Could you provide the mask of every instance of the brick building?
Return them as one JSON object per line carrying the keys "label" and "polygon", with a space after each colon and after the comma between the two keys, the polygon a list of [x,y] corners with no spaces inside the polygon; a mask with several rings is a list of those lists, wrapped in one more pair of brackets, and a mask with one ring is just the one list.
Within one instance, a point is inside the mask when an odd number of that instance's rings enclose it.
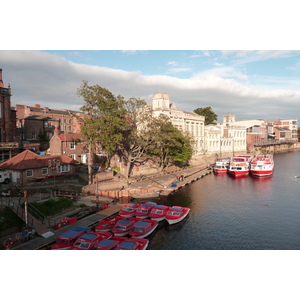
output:
{"label": "brick building", "polygon": [[60,133],[57,127],[54,133],[54,134],[49,143],[49,149],[47,150],[47,154],[54,155],[66,155],[78,161],[84,162],[85,163],[87,159],[87,154],[88,150],[86,146],[86,143],[82,141],[80,137],[81,137],[79,133]]}
{"label": "brick building", "polygon": [[7,89],[6,87],[5,89],[4,84],[2,78],[2,69],[0,69],[0,142],[13,142],[16,135],[16,112],[15,110],[11,108],[11,89],[9,84]]}
{"label": "brick building", "polygon": [[15,143],[16,133],[16,111],[11,108],[11,89],[9,84],[7,89],[5,87],[2,78],[2,69],[0,69],[0,162],[10,157],[14,154],[19,152],[19,143]]}
{"label": "brick building", "polygon": [[6,161],[0,164],[0,168],[6,170],[10,173],[11,180],[12,182],[22,186],[28,182],[34,181],[37,179],[50,177],[57,176],[70,175],[75,173],[75,165],[77,161],[65,155],[45,156],[41,156],[36,154],[29,150],[26,150]]}
{"label": "brick building", "polygon": [[[53,137],[55,128],[58,128],[60,132],[65,133],[80,133],[80,125],[76,117],[84,114],[76,111],[72,111],[65,109],[61,110],[51,109],[47,107],[43,107],[39,104],[35,104],[34,106],[30,106],[17,104],[15,107],[16,113],[17,125],[19,138],[22,143],[24,148],[32,148],[30,144],[38,145],[41,141],[41,135],[45,135],[48,141]],[[49,144],[44,147],[48,148]]]}

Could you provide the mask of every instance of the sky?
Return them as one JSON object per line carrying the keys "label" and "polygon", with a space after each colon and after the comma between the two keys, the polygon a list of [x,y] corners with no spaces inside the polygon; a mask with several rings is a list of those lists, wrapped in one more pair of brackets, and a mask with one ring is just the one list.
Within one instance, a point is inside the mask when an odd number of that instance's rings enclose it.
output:
{"label": "sky", "polygon": [[91,86],[96,84],[108,89],[115,95],[122,95],[127,99],[131,97],[143,99],[150,103],[154,94],[160,92],[167,93],[179,110],[192,111],[197,108],[211,106],[213,111],[218,115],[218,121],[222,121],[222,116],[227,113],[236,114],[236,120],[268,118],[298,119],[300,109],[300,51],[293,50],[153,50],[0,50],[0,66],[3,70],[3,81],[5,86],[11,84],[12,94],[12,105],[23,104],[30,106],[37,104],[54,109],[62,109],[79,110],[85,101],[77,95],[77,90],[85,79]]}

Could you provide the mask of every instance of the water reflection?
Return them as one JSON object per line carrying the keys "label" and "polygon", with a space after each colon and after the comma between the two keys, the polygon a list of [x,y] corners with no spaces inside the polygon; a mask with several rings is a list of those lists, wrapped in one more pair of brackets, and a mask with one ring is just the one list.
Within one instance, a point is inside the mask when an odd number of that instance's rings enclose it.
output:
{"label": "water reflection", "polygon": [[231,177],[227,175],[209,175],[180,190],[176,194],[159,200],[166,205],[179,205],[191,208],[189,217],[182,222],[175,225],[164,224],[156,233],[151,240],[148,249],[204,249],[208,250],[219,249],[300,249],[300,207],[299,194],[300,182],[295,179],[295,174],[299,173],[300,167],[300,152],[293,152],[274,156],[276,172],[271,176],[262,178],[249,176],[241,177]]}

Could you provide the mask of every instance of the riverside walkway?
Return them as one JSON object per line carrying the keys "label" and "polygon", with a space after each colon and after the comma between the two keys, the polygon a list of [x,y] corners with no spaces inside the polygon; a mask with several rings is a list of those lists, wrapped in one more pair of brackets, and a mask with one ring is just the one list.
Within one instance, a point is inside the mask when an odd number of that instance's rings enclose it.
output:
{"label": "riverside walkway", "polygon": [[17,245],[13,245],[12,250],[36,250],[44,248],[51,244],[55,242],[56,238],[73,227],[78,226],[92,226],[100,220],[104,218],[115,214],[122,209],[122,205],[114,205],[110,207],[88,216],[79,220],[75,223],[70,225],[64,226],[60,229],[54,231],[53,229],[54,235],[46,238],[42,237],[37,237],[24,243]]}
{"label": "riverside walkway", "polygon": [[[212,173],[212,169],[204,167],[201,168],[197,167],[193,167],[188,169],[179,171],[172,173],[159,175],[154,177],[146,176],[142,176],[141,180],[131,183],[129,188],[133,190],[133,189],[142,190],[151,189],[159,191],[161,196],[166,196],[191,183],[207,175]],[[182,181],[179,179],[182,178]]]}

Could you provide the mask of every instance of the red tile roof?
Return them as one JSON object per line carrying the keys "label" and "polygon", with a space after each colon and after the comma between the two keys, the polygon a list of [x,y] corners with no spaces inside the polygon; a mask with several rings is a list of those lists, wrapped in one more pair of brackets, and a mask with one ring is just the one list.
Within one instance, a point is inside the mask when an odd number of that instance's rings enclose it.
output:
{"label": "red tile roof", "polygon": [[18,170],[22,170],[39,168],[48,167],[49,165],[49,159],[58,159],[60,160],[60,164],[73,164],[77,162],[77,161],[72,158],[65,155],[43,156],[38,155],[30,150],[26,150],[6,161],[1,164],[0,163],[0,168],[5,169]]}
{"label": "red tile roof", "polygon": [[61,141],[70,142],[80,138],[81,135],[77,133],[61,133],[63,134],[59,134],[58,136]]}

